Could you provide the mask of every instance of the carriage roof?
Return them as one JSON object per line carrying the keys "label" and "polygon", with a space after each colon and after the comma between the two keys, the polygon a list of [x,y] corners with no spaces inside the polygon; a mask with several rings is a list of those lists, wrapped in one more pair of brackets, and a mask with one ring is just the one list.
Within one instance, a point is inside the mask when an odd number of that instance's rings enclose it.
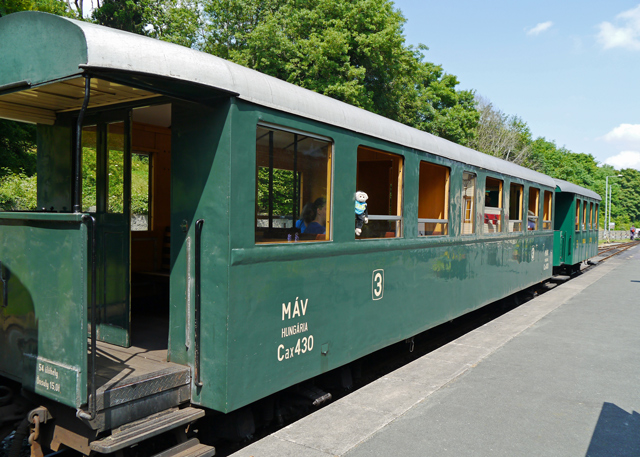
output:
{"label": "carriage roof", "polygon": [[591,198],[600,201],[601,199],[600,195],[590,190],[572,183],[559,179],[555,179],[557,189],[558,189],[562,192],[573,193],[585,197]]}
{"label": "carriage roof", "polygon": [[[543,174],[465,147],[361,109],[205,53],[162,41],[89,23],[38,12],[23,12],[9,15],[0,19],[0,42],[5,43],[0,52],[0,61],[11,63],[0,67],[0,116],[30,122],[53,123],[57,112],[77,110],[81,107],[83,86],[81,76],[85,71],[111,82],[92,86],[92,106],[153,97],[159,93],[202,101],[225,95],[232,95],[249,102],[367,135],[484,169],[524,179],[554,188],[557,182]],[[42,85],[65,84],[64,90],[71,91],[60,105],[55,104],[55,90],[42,91]],[[31,98],[25,99],[23,94],[30,92]]]}

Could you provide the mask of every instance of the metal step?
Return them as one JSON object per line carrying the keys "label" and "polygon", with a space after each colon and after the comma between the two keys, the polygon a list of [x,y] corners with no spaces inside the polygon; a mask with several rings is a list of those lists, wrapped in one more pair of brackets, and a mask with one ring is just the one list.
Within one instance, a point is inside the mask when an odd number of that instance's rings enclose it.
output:
{"label": "metal step", "polygon": [[154,457],[210,457],[215,455],[215,448],[200,443],[198,439],[194,438],[184,443],[182,443],[172,448],[155,455]]}
{"label": "metal step", "polygon": [[173,429],[190,423],[204,416],[205,414],[204,410],[189,407],[182,409],[172,409],[129,424],[124,425],[115,431],[109,436],[100,440],[95,441],[90,444],[91,450],[100,453],[109,453],[117,451],[141,442],[147,439]]}
{"label": "metal step", "polygon": [[556,282],[564,282],[572,278],[570,277],[572,276],[562,275],[555,275],[549,280]]}

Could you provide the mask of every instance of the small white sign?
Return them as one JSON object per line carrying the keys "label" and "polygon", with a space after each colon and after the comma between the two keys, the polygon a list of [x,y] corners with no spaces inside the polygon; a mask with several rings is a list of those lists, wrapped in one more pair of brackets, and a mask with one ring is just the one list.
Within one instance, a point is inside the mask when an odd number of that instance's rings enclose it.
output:
{"label": "small white sign", "polygon": [[384,286],[384,269],[373,270],[372,281],[372,300],[378,300],[383,298]]}

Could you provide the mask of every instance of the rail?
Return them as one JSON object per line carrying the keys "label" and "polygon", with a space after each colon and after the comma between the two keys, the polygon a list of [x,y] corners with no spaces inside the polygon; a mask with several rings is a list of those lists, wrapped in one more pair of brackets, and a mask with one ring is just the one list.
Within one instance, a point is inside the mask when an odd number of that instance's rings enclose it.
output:
{"label": "rail", "polygon": [[195,291],[194,336],[195,340],[194,359],[194,378],[195,376],[194,384],[198,387],[202,387],[203,383],[201,379],[200,360],[200,346],[201,334],[200,324],[201,304],[201,240],[204,221],[203,219],[196,220],[195,229]]}

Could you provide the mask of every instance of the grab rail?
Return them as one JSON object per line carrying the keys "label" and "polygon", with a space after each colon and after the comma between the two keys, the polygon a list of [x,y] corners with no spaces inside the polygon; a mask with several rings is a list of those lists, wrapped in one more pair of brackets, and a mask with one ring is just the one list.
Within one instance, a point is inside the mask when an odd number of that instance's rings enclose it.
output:
{"label": "grab rail", "polygon": [[195,228],[195,303],[194,324],[195,352],[194,356],[195,360],[194,376],[195,378],[194,384],[198,387],[204,386],[201,379],[200,360],[200,323],[201,301],[201,245],[202,229],[204,222],[203,218],[196,221]]}
{"label": "grab rail", "polygon": [[89,226],[88,222],[90,222],[91,234],[90,238],[91,242],[91,336],[91,369],[90,384],[87,389],[89,393],[89,413],[79,408],[75,414],[79,419],[94,420],[96,416],[96,370],[97,338],[97,289],[96,285],[97,281],[96,242],[96,221],[94,217],[88,214],[82,216],[82,221]]}

